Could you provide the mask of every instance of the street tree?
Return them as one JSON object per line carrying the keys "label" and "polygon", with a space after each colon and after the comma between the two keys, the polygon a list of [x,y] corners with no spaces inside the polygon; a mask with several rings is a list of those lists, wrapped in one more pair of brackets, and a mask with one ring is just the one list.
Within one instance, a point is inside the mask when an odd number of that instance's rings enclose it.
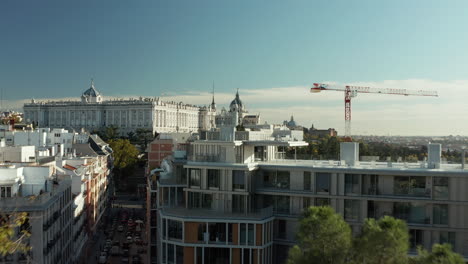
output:
{"label": "street tree", "polygon": [[365,263],[369,264],[373,263],[388,264],[398,264],[407,263],[407,255],[409,247],[409,238],[407,224],[403,221],[389,216],[385,216],[378,220],[371,218],[365,220],[361,233],[358,237],[356,237],[354,242],[353,259],[354,263]]}
{"label": "street tree", "polygon": [[410,259],[410,264],[463,264],[465,263],[462,256],[452,251],[452,248],[450,244],[434,244],[431,253],[422,248],[418,248],[418,256]]}
{"label": "street tree", "polygon": [[337,215],[332,208],[327,206],[321,206],[319,207],[310,207],[305,210],[300,220],[298,231],[296,235],[297,241],[297,245],[292,248],[289,252],[288,264],[300,264],[304,263],[325,264],[346,264],[352,244],[352,239],[351,230],[349,226],[338,213]]}
{"label": "street tree", "polygon": [[133,145],[132,145],[128,139],[115,139],[108,142],[113,151],[114,167],[121,170],[124,169],[129,168],[135,165],[138,160],[139,153],[137,148]]}
{"label": "street tree", "polygon": [[5,256],[9,254],[13,254],[17,252],[26,252],[31,248],[24,241],[30,236],[29,229],[26,227],[29,225],[28,221],[28,217],[27,213],[14,212],[9,214],[1,213],[0,218],[0,256]]}

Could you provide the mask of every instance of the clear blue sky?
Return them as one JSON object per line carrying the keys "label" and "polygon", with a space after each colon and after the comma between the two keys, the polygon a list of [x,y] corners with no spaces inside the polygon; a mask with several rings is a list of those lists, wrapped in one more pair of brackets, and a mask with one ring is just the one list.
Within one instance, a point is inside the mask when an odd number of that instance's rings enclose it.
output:
{"label": "clear blue sky", "polygon": [[465,79],[468,71],[468,1],[431,1],[427,0],[357,1],[279,1],[267,0],[204,1],[130,1],[126,0],[90,1],[41,1],[1,0],[0,5],[0,85],[3,89],[5,99],[57,97],[76,97],[89,86],[89,79],[94,76],[97,88],[106,95],[135,95],[156,96],[165,93],[208,91],[214,79],[218,91],[231,92],[236,88],[251,89],[305,85],[318,81],[352,82],[413,79],[450,80]]}

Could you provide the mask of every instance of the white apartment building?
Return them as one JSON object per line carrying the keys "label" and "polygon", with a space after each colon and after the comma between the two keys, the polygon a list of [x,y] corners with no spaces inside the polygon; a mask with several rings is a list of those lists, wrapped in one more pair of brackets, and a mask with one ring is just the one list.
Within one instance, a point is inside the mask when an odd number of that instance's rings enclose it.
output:
{"label": "white apartment building", "polygon": [[[52,242],[46,241],[42,245],[38,240],[45,235],[35,230],[33,225],[30,239],[32,251],[27,254],[16,254],[0,259],[0,263],[16,263],[30,259],[37,263],[79,263],[80,255],[85,251],[87,239],[95,233],[106,208],[108,200],[107,188],[112,164],[111,150],[108,145],[97,136],[84,133],[71,133],[62,129],[42,129],[34,131],[13,133],[14,143],[26,144],[22,146],[4,146],[4,138],[0,143],[0,158],[9,159],[0,161],[0,185],[1,192],[0,203],[0,211],[5,212],[16,210],[16,212],[26,212],[36,219],[48,214],[50,206],[53,206],[54,215],[52,220],[44,224],[44,233],[59,219],[63,225],[53,235]],[[57,186],[61,186],[66,183],[67,188],[66,192],[67,198],[61,198],[57,206],[53,205],[50,199],[40,198],[63,194],[57,193]],[[38,140],[36,145],[26,145],[32,137]],[[45,244],[42,256],[36,252]],[[53,249],[56,244],[60,244],[59,251]],[[37,159],[26,159],[31,156]],[[37,203],[26,203],[30,200]],[[58,208],[64,208],[61,212]],[[66,214],[61,216],[62,211]],[[37,145],[39,150],[35,151]],[[33,222],[32,217],[29,223]]]}
{"label": "white apartment building", "polygon": [[42,263],[46,264],[69,263],[68,260],[73,256],[72,239],[72,204],[71,181],[58,179],[55,174],[53,165],[49,163],[42,166],[36,166],[16,164],[4,165],[0,167],[0,186],[1,190],[0,205],[0,211],[5,214],[16,212],[26,212],[28,216],[26,223],[15,231],[28,230],[31,235],[24,243],[32,247],[28,253],[18,253],[0,257],[0,263]]}
{"label": "white apartment building", "polygon": [[214,106],[214,98],[212,104],[208,107],[200,107],[179,102],[167,102],[163,101],[158,98],[138,98],[106,100],[103,97],[97,90],[92,82],[91,87],[84,92],[81,97],[81,101],[55,101],[39,102],[33,99],[31,102],[24,105],[24,118],[26,122],[30,122],[40,127],[64,128],[72,128],[77,130],[84,128],[89,131],[93,131],[110,126],[117,126],[121,135],[125,136],[130,132],[134,132],[138,129],[148,129],[154,133],[169,132],[195,132],[199,130],[207,130],[214,126],[214,117],[216,113]]}
{"label": "white apartment building", "polygon": [[158,224],[151,229],[152,259],[162,263],[231,263],[235,264],[260,263],[284,263],[289,249],[294,244],[299,218],[304,208],[316,205],[329,205],[342,215],[356,233],[360,230],[365,218],[389,215],[405,220],[408,224],[411,240],[411,253],[420,245],[430,249],[433,243],[452,243],[454,251],[461,254],[468,260],[468,206],[468,171],[463,164],[441,164],[441,145],[429,144],[428,161],[415,163],[371,162],[359,161],[359,143],[341,143],[341,160],[298,160],[285,156],[284,149],[308,145],[297,135],[287,135],[270,131],[235,131],[230,127],[206,134],[205,139],[192,142],[186,159],[174,159],[171,173],[156,172],[156,176],[149,181],[152,211],[149,220]]}

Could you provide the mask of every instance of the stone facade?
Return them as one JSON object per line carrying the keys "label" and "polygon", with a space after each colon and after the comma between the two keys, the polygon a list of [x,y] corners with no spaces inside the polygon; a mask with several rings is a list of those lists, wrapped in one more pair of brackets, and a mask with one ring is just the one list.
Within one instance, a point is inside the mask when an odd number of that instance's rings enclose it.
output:
{"label": "stone facade", "polygon": [[104,127],[113,126],[117,126],[121,135],[126,135],[130,132],[134,132],[138,129],[147,129],[153,132],[195,132],[199,130],[208,130],[214,126],[214,117],[216,113],[216,109],[212,107],[201,107],[180,102],[166,102],[159,99],[161,98],[148,98],[103,100],[101,94],[97,91],[92,83],[90,88],[84,92],[81,97],[81,101],[43,101],[39,102],[33,99],[31,102],[24,105],[24,120],[40,127],[63,128],[68,128],[79,129],[84,128],[90,131],[98,130]]}

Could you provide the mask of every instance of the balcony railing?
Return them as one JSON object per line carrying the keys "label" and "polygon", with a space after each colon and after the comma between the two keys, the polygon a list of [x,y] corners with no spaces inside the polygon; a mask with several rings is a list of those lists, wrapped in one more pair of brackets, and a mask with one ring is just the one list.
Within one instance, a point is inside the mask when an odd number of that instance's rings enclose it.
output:
{"label": "balcony railing", "polygon": [[230,220],[234,219],[237,220],[241,219],[246,220],[262,220],[273,216],[273,206],[268,207],[254,210],[245,213],[225,212],[218,210],[201,209],[195,208],[190,209],[182,208],[165,208],[161,211],[163,215],[186,218],[217,218],[225,220]]}

